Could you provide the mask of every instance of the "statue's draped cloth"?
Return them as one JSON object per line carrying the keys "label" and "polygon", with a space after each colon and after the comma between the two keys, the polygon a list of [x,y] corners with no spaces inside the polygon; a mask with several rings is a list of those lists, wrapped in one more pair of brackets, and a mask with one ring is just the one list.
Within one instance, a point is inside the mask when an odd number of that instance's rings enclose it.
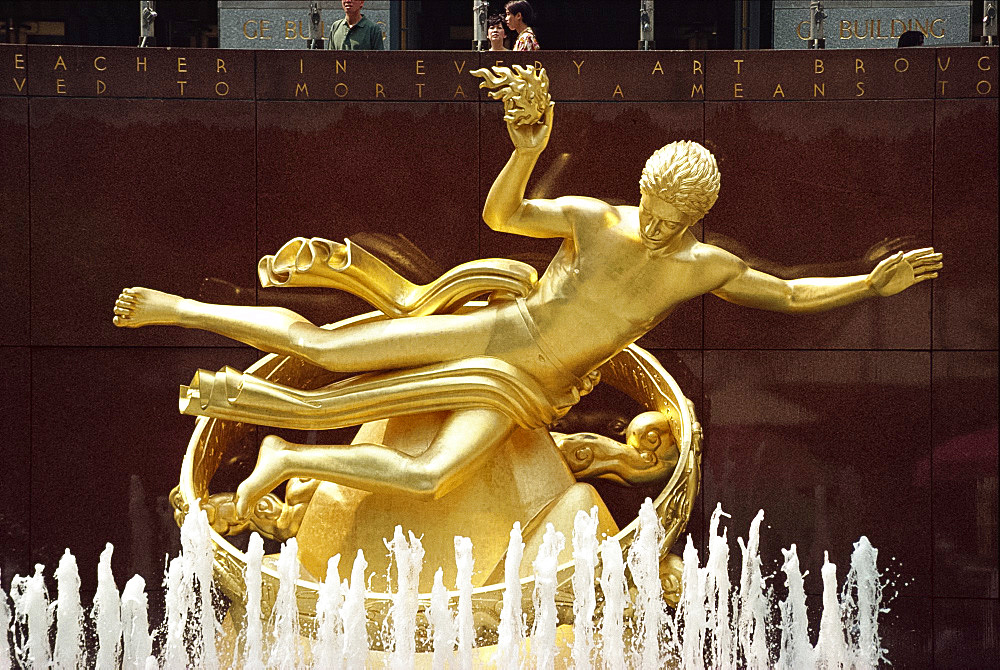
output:
{"label": "statue's draped cloth", "polygon": [[[380,419],[432,411],[489,408],[503,412],[522,427],[532,429],[544,426],[565,414],[593,385],[594,379],[570,378],[562,390],[555,391],[519,368],[495,357],[477,356],[412,368],[366,373],[344,379],[315,390],[296,389],[226,367],[218,372],[198,370],[189,386],[182,386],[179,405],[181,413],[286,428],[338,429]],[[295,238],[273,256],[265,256],[258,265],[262,286],[304,286],[334,288],[360,296],[391,318],[454,311],[473,298],[490,293],[494,298],[521,299],[530,289],[538,277],[531,266],[507,259],[477,260],[451,269],[431,284],[416,286],[349,240],[343,245],[328,240]],[[533,323],[524,325],[530,335]]]}

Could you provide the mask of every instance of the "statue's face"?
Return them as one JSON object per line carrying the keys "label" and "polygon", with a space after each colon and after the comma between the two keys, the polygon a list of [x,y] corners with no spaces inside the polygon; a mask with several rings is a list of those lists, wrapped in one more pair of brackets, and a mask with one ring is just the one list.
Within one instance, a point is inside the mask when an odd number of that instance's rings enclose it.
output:
{"label": "statue's face", "polygon": [[639,208],[639,229],[641,240],[646,247],[652,250],[664,248],[683,234],[685,230],[696,222],[694,217],[684,213],[667,201],[644,193],[641,197]]}

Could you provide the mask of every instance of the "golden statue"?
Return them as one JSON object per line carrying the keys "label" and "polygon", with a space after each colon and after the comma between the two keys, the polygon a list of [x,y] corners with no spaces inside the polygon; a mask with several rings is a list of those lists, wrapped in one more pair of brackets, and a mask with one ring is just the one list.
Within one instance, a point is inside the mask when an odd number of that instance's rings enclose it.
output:
{"label": "golden statue", "polygon": [[[208,304],[145,288],[124,289],[115,305],[116,326],[172,325],[211,331],[320,371],[305,390],[230,369],[217,373],[200,371],[180,395],[183,413],[269,426],[320,429],[362,425],[352,445],[294,444],[273,435],[263,438],[253,473],[232,493],[207,502],[221,527],[265,527],[284,512],[283,534],[298,534],[303,566],[321,579],[328,557],[357,546],[379,548],[395,521],[436,523],[444,532],[438,552],[428,548],[426,564],[450,566],[450,534],[472,535],[476,551],[476,586],[502,579],[502,559],[512,521],[525,528],[525,570],[548,522],[570,535],[575,512],[598,506],[601,533],[619,532],[596,490],[572,476],[601,476],[628,484],[657,481],[675,473],[683,440],[681,413],[697,428],[682,398],[648,405],[631,424],[626,444],[590,435],[551,437],[544,427],[567,412],[598,381],[598,368],[620,380],[650,364],[634,343],[685,301],[709,293],[739,305],[790,313],[822,311],[875,296],[889,296],[937,275],[943,258],[930,247],[892,255],[866,275],[783,280],[753,269],[735,255],[699,240],[688,230],[710,210],[719,194],[720,174],[712,154],[696,142],[673,142],[653,153],[641,174],[638,206],[614,206],[593,198],[524,199],[527,182],[552,130],[555,109],[544,72],[518,67],[474,71],[504,104],[513,153],[488,192],[482,219],[495,231],[564,241],[540,278],[528,265],[499,258],[459,265],[431,284],[419,286],[407,281],[355,244],[297,238],[260,262],[259,273],[263,286],[325,286],[358,294],[382,312],[323,328],[284,308]],[[284,506],[268,492],[291,478]],[[311,500],[305,513],[289,513],[296,497]],[[342,513],[354,518],[353,525],[336,522]],[[430,569],[420,581],[429,591]],[[686,504],[698,489],[696,476]],[[487,294],[487,303],[469,302]]]}

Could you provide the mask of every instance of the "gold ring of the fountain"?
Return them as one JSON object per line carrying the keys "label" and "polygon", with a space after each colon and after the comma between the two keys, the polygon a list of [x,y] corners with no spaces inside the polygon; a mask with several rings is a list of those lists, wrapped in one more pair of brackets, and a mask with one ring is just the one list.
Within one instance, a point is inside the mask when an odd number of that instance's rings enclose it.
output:
{"label": "gold ring of the fountain", "polygon": [[[678,461],[653,503],[665,532],[660,554],[664,595],[668,603],[675,604],[680,594],[680,558],[668,551],[686,527],[701,480],[701,429],[696,419],[692,403],[685,398],[676,382],[652,355],[635,345],[631,345],[600,368],[601,380],[627,394],[647,411],[669,412],[679,418]],[[252,443],[253,425],[200,417],[197,422],[183,461],[180,483],[170,495],[178,525],[194,502],[209,498],[209,483],[221,464]],[[315,388],[338,379],[338,375],[289,357],[268,354],[246,371],[261,377],[302,388]],[[214,530],[210,532],[214,550],[214,573],[217,584],[238,611],[246,601],[244,574],[246,563],[245,554]],[[478,633],[496,631],[501,610],[503,583],[477,587],[473,592],[473,613]],[[572,623],[572,578],[574,566],[572,561],[558,566],[556,603],[560,624]],[[314,625],[319,582],[302,580],[296,585],[300,619],[306,632]],[[366,600],[366,610],[371,631],[379,630],[391,603],[390,594],[369,593]],[[262,611],[267,617],[276,599],[279,580],[275,570],[266,566],[262,570]],[[633,519],[616,536],[624,553],[628,550],[638,530],[638,519]],[[522,603],[529,622],[532,618],[533,579],[523,582]],[[384,317],[376,312],[341,321],[339,325]],[[417,621],[425,620],[424,609],[430,594],[421,594],[421,606]],[[370,636],[377,648],[379,638]],[[448,595],[457,601],[456,591]]]}

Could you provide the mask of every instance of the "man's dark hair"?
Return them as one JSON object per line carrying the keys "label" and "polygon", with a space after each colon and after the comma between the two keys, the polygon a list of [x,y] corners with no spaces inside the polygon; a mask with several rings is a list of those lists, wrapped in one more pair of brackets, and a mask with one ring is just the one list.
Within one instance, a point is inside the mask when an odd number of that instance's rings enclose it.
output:
{"label": "man's dark hair", "polygon": [[903,32],[899,39],[897,44],[897,48],[902,47],[923,46],[924,42],[924,36],[922,32],[917,30],[911,30]]}
{"label": "man's dark hair", "polygon": [[487,28],[499,25],[504,30],[505,34],[507,30],[503,17],[499,14],[492,14],[487,19]]}
{"label": "man's dark hair", "polygon": [[511,0],[505,4],[505,9],[512,15],[521,14],[522,20],[527,26],[532,26],[535,17],[533,9],[527,0]]}

